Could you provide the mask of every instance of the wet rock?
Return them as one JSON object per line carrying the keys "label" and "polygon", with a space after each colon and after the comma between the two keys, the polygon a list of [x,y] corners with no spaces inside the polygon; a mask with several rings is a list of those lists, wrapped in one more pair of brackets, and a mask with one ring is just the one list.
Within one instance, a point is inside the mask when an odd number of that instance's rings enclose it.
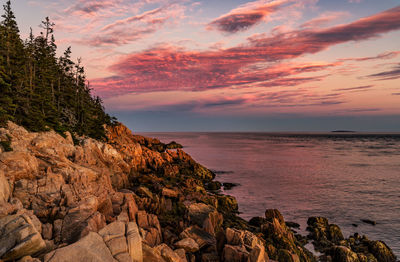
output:
{"label": "wet rock", "polygon": [[374,226],[378,223],[377,222],[369,219],[361,219],[361,221],[367,224],[369,224]]}
{"label": "wet rock", "polygon": [[293,228],[299,229],[300,228],[300,224],[299,224],[295,222],[288,222],[287,220],[286,224],[288,227]]}
{"label": "wet rock", "polygon": [[261,217],[254,217],[249,220],[249,224],[256,227],[262,227],[260,226],[268,221],[265,218]]}
{"label": "wet rock", "polygon": [[230,190],[234,187],[238,186],[241,184],[233,183],[226,182],[222,184],[225,191],[226,190]]}
{"label": "wet rock", "polygon": [[190,252],[193,253],[198,251],[199,250],[199,246],[196,241],[191,238],[185,238],[175,243],[174,246],[177,248],[181,248],[185,250],[186,252]]}
{"label": "wet rock", "polygon": [[211,181],[206,184],[206,188],[211,191],[217,191],[221,189],[222,184],[220,182],[216,181]]}

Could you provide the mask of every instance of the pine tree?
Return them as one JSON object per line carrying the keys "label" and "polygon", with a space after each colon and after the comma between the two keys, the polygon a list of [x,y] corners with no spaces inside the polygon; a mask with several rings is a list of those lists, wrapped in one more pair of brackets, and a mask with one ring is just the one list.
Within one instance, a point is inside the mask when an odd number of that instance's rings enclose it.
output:
{"label": "pine tree", "polygon": [[28,39],[23,42],[20,38],[19,31],[14,14],[11,9],[11,2],[7,1],[4,7],[3,19],[0,23],[0,121],[4,123],[8,120],[12,120],[32,131],[40,131],[52,129],[62,134],[67,130],[80,135],[86,135],[98,139],[105,139],[104,124],[114,124],[117,120],[106,114],[100,98],[92,96],[86,77],[80,58],[75,64],[71,58],[71,48],[67,49],[61,57],[56,56],[57,47],[54,35],[54,24],[47,16],[40,26],[42,30],[39,36],[34,36],[32,30]]}

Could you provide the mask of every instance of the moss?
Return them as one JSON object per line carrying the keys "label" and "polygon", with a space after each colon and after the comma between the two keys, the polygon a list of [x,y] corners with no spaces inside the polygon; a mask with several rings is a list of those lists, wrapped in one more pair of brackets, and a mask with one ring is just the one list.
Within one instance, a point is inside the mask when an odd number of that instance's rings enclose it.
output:
{"label": "moss", "polygon": [[1,141],[0,140],[0,145],[1,145],[5,152],[9,152],[14,150],[12,149],[11,144],[11,137],[9,135],[5,135],[7,136],[7,140]]}

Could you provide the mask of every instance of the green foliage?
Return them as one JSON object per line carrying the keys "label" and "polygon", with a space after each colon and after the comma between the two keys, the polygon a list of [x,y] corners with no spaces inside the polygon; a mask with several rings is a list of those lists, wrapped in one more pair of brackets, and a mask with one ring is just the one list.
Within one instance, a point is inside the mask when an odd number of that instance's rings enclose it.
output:
{"label": "green foliage", "polygon": [[3,141],[0,141],[0,145],[4,150],[6,152],[14,151],[13,150],[11,146],[11,137],[7,135],[7,140]]}
{"label": "green foliage", "polygon": [[44,131],[52,129],[62,134],[66,131],[80,135],[86,135],[96,139],[105,139],[105,132],[104,125],[113,125],[117,120],[106,114],[100,98],[92,96],[83,68],[79,58],[77,64],[71,60],[71,47],[67,49],[61,57],[56,56],[57,49],[53,32],[54,24],[47,16],[40,26],[42,30],[39,36],[34,36],[32,32],[27,40],[22,42],[14,14],[11,8],[11,2],[7,1],[3,7],[4,11],[0,25],[0,125],[4,125],[9,120],[14,121],[32,131]]}

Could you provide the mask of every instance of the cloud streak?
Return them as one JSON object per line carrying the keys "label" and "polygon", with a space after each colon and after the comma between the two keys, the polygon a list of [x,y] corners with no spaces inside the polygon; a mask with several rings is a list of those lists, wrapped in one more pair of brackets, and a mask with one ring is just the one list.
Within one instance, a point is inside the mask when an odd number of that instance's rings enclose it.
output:
{"label": "cloud streak", "polygon": [[[110,68],[116,75],[109,78],[92,80],[92,86],[103,96],[119,95],[135,91],[146,92],[174,90],[192,90],[196,91],[223,88],[250,87],[256,85],[270,86],[283,85],[294,85],[307,81],[317,81],[325,76],[317,76],[305,78],[292,76],[303,73],[318,72],[338,65],[342,62],[331,63],[296,65],[290,66],[283,64],[276,66],[271,66],[271,62],[275,63],[279,61],[296,58],[306,54],[313,54],[324,50],[334,45],[351,41],[357,41],[366,40],[394,30],[400,29],[400,6],[372,16],[360,19],[352,23],[321,29],[301,29],[268,37],[251,37],[246,44],[231,48],[214,51],[189,51],[168,46],[156,48],[124,56]],[[397,77],[400,69],[396,69],[392,72],[383,72],[369,77]]]}
{"label": "cloud streak", "polygon": [[268,1],[262,0],[245,4],[214,20],[208,24],[208,29],[215,29],[223,32],[230,33],[235,33],[239,31],[244,31],[260,22],[267,16],[275,12],[290,2],[293,2],[293,0],[282,0]]}

